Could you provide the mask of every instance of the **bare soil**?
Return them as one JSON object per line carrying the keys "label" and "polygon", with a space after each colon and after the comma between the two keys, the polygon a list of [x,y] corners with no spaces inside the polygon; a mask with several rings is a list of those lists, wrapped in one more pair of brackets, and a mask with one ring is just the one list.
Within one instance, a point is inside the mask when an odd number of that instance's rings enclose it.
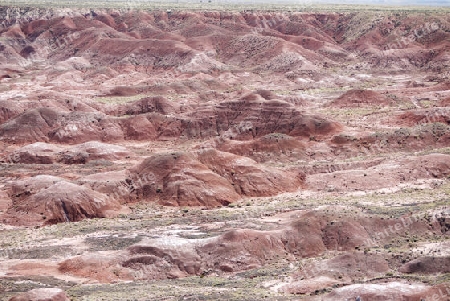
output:
{"label": "bare soil", "polygon": [[332,9],[232,9],[176,6],[174,10],[149,7],[130,9],[98,2],[97,8],[6,6],[0,8],[0,300],[38,300],[38,295],[54,300],[334,300],[450,300],[450,56],[450,22],[447,9]]}

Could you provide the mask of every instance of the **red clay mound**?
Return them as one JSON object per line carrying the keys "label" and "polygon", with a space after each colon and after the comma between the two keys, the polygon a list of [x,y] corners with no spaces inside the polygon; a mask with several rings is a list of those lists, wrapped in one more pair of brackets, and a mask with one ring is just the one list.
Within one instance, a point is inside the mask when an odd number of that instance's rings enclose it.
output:
{"label": "red clay mound", "polygon": [[283,40],[267,36],[262,36],[254,34],[248,34],[243,36],[223,37],[216,45],[219,49],[220,57],[221,61],[225,61],[230,65],[237,65],[246,68],[256,67],[281,54],[283,46]]}
{"label": "red clay mound", "polygon": [[201,256],[207,268],[217,271],[228,272],[235,272],[263,266],[268,261],[280,256],[286,256],[285,244],[279,235],[274,235],[274,233],[268,232],[244,229],[246,230],[234,230],[226,233],[214,239],[210,242],[198,248],[197,251]]}
{"label": "red clay mound", "polygon": [[175,104],[170,102],[166,99],[162,97],[147,97],[149,98],[144,98],[134,102],[124,105],[118,109],[119,111],[126,115],[136,115],[148,113],[153,112],[159,113],[164,115],[173,114],[179,110]]}
{"label": "red clay mound", "polygon": [[[160,68],[175,67],[186,64],[194,55],[191,46],[200,50],[215,49],[220,60],[225,63],[242,67],[257,67],[272,61],[267,67],[272,70],[280,69],[278,65],[282,60],[282,67],[292,68],[297,61],[292,61],[291,54],[300,53],[308,59],[341,61],[345,53],[343,47],[350,51],[365,50],[372,60],[372,64],[391,67],[395,64],[420,67],[429,66],[443,69],[448,60],[446,48],[447,33],[441,28],[434,28],[427,34],[411,43],[398,42],[399,31],[394,28],[391,22],[383,22],[369,28],[361,27],[359,15],[344,15],[292,13],[288,14],[236,13],[217,16],[215,12],[192,13],[176,12],[169,14],[162,12],[151,12],[109,13],[99,12],[93,14],[88,18],[80,16],[37,20],[24,24],[21,31],[19,26],[10,26],[8,35],[13,38],[23,40],[25,34],[30,41],[34,41],[40,36],[66,37],[74,32],[83,34],[75,38],[68,47],[61,47],[55,57],[67,57],[76,53],[91,54],[96,64],[109,65],[118,70],[135,69],[150,71]],[[424,23],[410,20],[402,20],[402,24],[411,28],[411,32],[424,32],[418,25]],[[29,50],[39,47],[38,42],[24,47]],[[387,45],[392,51],[382,52],[380,49]],[[400,53],[396,48],[408,48]],[[423,52],[424,48],[434,50]],[[141,66],[152,66],[149,69]]]}
{"label": "red clay mound", "polygon": [[248,158],[224,152],[220,152],[213,149],[198,152],[198,159],[216,173],[225,178],[231,183],[238,194],[245,196],[270,196],[289,191],[289,192],[298,190],[303,183],[304,175],[300,173],[296,174],[289,172],[284,172],[259,165],[254,161]]}
{"label": "red clay mound", "polygon": [[321,229],[326,221],[319,218],[313,214],[302,214],[302,219],[293,222],[279,229],[271,231],[260,231],[244,229],[240,230],[233,230],[217,237],[197,249],[207,267],[215,271],[230,272],[234,272],[263,266],[267,262],[281,257],[296,258],[316,256],[323,253],[326,249],[322,241],[322,233]]}
{"label": "red clay mound", "polygon": [[0,124],[1,124],[17,116],[25,111],[28,107],[28,106],[16,101],[13,102],[9,100],[3,100],[1,101],[0,102]]}
{"label": "red clay mound", "polygon": [[330,103],[331,106],[342,107],[350,107],[371,106],[382,106],[389,105],[391,102],[385,97],[377,92],[369,90],[351,90],[346,92],[338,98]]}
{"label": "red clay mound", "polygon": [[43,141],[48,141],[48,134],[56,124],[58,117],[58,113],[50,108],[41,108],[29,110],[13,119],[10,120],[0,125],[0,140],[16,143],[21,143]]}
{"label": "red clay mound", "polygon": [[[160,134],[158,124],[157,122],[152,122],[151,117],[143,115],[135,116],[121,121],[121,126],[124,133],[125,139],[130,140],[156,140]],[[158,114],[157,113],[159,121],[163,121],[159,124],[162,124],[162,128],[166,129],[168,128],[164,123],[163,116]],[[180,130],[174,131],[173,136],[179,136]]]}
{"label": "red clay mound", "polygon": [[109,283],[120,280],[147,280],[170,279],[180,278],[192,275],[199,275],[201,271],[201,266],[202,262],[200,256],[193,250],[191,251],[179,248],[175,249],[162,249],[157,247],[137,245],[129,248],[126,254],[121,253],[119,256],[113,255],[109,256],[87,255],[77,257],[66,260],[59,264],[59,268],[60,272],[90,279],[94,279],[102,283]]}
{"label": "red clay mound", "polygon": [[179,33],[184,37],[186,38],[205,37],[215,34],[229,34],[230,32],[212,24],[193,24],[182,28]]}
{"label": "red clay mound", "polygon": [[134,277],[124,269],[119,269],[120,259],[114,258],[113,256],[109,256],[105,254],[92,254],[73,258],[64,261],[60,263],[58,268],[61,273],[74,275],[78,277],[93,279],[101,283],[109,283],[116,282],[119,280],[133,280]]}
{"label": "red clay mound", "polygon": [[10,301],[70,301],[70,300],[64,291],[58,288],[37,288],[39,289],[34,289],[28,292],[20,294],[8,300]]}
{"label": "red clay mound", "polygon": [[237,155],[249,157],[259,162],[263,162],[273,160],[297,160],[305,158],[305,153],[306,145],[296,138],[282,134],[274,133],[262,137],[247,141],[226,140],[217,146],[219,150],[232,153]]}
{"label": "red clay mound", "polygon": [[398,124],[412,126],[420,124],[431,123],[439,123],[450,124],[450,108],[434,108],[436,109],[418,110],[409,111],[398,116]]}
{"label": "red clay mound", "polygon": [[[225,135],[231,139],[235,138],[246,139],[274,133],[279,133],[292,136],[313,137],[319,139],[337,132],[342,128],[339,124],[316,116],[306,115],[299,111],[292,105],[282,101],[272,100],[267,101],[255,94],[242,100],[222,103],[215,109],[209,106],[199,108],[187,117],[178,118],[165,115],[178,111],[176,107],[158,97],[145,99],[125,107],[128,113],[141,114],[145,117],[133,117],[125,119],[112,118],[100,113],[75,111],[68,113],[59,113],[51,109],[43,108],[30,110],[0,125],[0,135],[2,140],[20,143],[42,141],[46,142],[51,141],[62,143],[81,143],[94,140],[101,141],[116,141],[126,139],[156,139],[168,137],[179,137],[183,135],[189,138],[206,138],[219,135]],[[153,110],[165,113],[152,112]]]}
{"label": "red clay mound", "polygon": [[430,178],[444,178],[450,176],[450,155],[441,154],[433,154],[427,155],[410,160],[404,165],[407,171],[409,169],[414,171],[411,176],[414,180],[415,177]]}
{"label": "red clay mound", "polygon": [[15,25],[14,25],[8,28],[7,33],[6,31],[3,35],[6,37],[11,38],[25,39],[25,35],[22,30],[19,24]]}
{"label": "red clay mound", "polygon": [[[193,244],[187,243],[181,248],[183,241],[176,241],[172,247],[166,242],[171,238],[158,238],[153,242],[133,246],[128,249],[128,254],[118,253],[111,258],[94,258],[90,256],[84,256],[69,260],[60,265],[60,269],[68,273],[102,281],[106,279],[127,279],[131,274],[140,279],[157,279],[176,278],[202,274],[203,272],[230,273],[261,267],[274,260],[286,259],[291,260],[316,257],[327,251],[339,250],[338,255],[323,262],[310,264],[294,274],[294,282],[283,289],[293,293],[308,292],[324,284],[344,284],[367,276],[374,277],[382,276],[390,269],[384,255],[368,254],[354,250],[376,245],[380,246],[392,240],[393,232],[385,234],[383,232],[394,231],[394,225],[400,221],[394,219],[370,218],[362,215],[355,218],[341,216],[339,209],[334,216],[337,219],[333,221],[331,215],[312,211],[301,211],[289,212],[288,221],[272,230],[264,231],[248,229],[236,229],[206,240],[199,240]],[[410,235],[417,235],[425,233],[429,227],[427,220],[418,218],[416,222],[401,227],[399,234]],[[94,270],[100,266],[106,267],[99,276]],[[279,220],[286,217],[286,213],[273,217]],[[348,235],[356,229],[357,234],[355,238]],[[119,262],[123,269],[113,271]],[[382,237],[374,238],[375,244],[368,238],[377,235]],[[160,239],[164,242],[164,246],[158,246]]]}
{"label": "red clay mound", "polygon": [[126,139],[134,139],[138,140],[147,139],[158,139],[163,140],[169,138],[178,138],[183,135],[190,138],[196,135],[192,132],[195,127],[194,123],[189,118],[183,119],[157,113],[149,113],[144,115],[134,116],[121,122]]}
{"label": "red clay mound", "polygon": [[406,273],[430,274],[441,273],[450,273],[450,257],[422,257],[407,263],[399,268],[399,272]]}
{"label": "red clay mound", "polygon": [[124,134],[118,120],[110,118],[103,114],[97,113],[79,112],[75,111],[67,114],[61,114],[58,124],[48,133],[49,140],[60,143],[68,143],[73,144],[78,143],[82,143],[90,141],[103,141],[108,142],[122,140],[124,139]]}
{"label": "red clay mound", "polygon": [[131,202],[136,201],[137,197],[135,191],[136,191],[136,187],[140,187],[144,181],[143,179],[134,178],[128,175],[126,170],[117,171],[92,174],[81,178],[77,180],[77,184],[87,187],[93,190],[104,194],[109,197],[114,199],[122,203],[127,203]]}
{"label": "red clay mound", "polygon": [[[138,245],[130,247],[128,255],[121,254],[113,258],[94,258],[90,256],[77,257],[63,262],[60,266],[61,271],[75,275],[98,280],[103,282],[114,277],[112,269],[119,260],[123,269],[114,273],[121,275],[121,279],[125,279],[129,274],[138,279],[168,279],[184,277],[191,275],[199,275],[203,272],[229,273],[241,271],[262,266],[268,261],[277,260],[281,257],[287,257],[293,259],[292,253],[302,254],[311,256],[319,254],[325,250],[321,240],[320,230],[313,228],[321,223],[317,219],[314,224],[298,223],[288,228],[273,231],[237,230],[230,231],[224,234],[193,246],[169,248],[162,248],[151,245]],[[95,271],[101,266],[102,268],[101,277]]]}
{"label": "red clay mound", "polygon": [[57,154],[63,150],[61,147],[54,145],[41,142],[37,142],[32,144],[24,146],[8,156],[9,160],[15,163],[36,164],[52,164],[58,161]]}
{"label": "red clay mound", "polygon": [[68,113],[58,112],[49,108],[38,108],[29,110],[22,114],[0,125],[0,140],[16,143],[49,142],[50,141],[68,143],[79,143],[96,140],[101,141],[115,141],[123,139],[123,133],[119,123],[113,119],[107,118],[104,114],[89,112],[78,112],[76,111]]}
{"label": "red clay mound", "polygon": [[445,107],[449,107],[450,105],[450,97],[448,97],[443,99],[439,102],[439,106]]}
{"label": "red clay mound", "polygon": [[67,182],[60,178],[45,176],[39,176],[22,181],[18,181],[12,184],[10,196],[14,202],[4,216],[4,222],[9,224],[20,225],[32,225],[53,224],[63,222],[79,221],[86,218],[95,218],[110,217],[115,215],[123,209],[116,201],[112,200],[101,194],[86,188]]}
{"label": "red clay mound", "polygon": [[11,154],[7,156],[6,160],[16,163],[35,164],[52,164],[58,162],[68,164],[80,164],[95,160],[119,160],[132,155],[126,148],[118,146],[94,141],[89,142],[71,147],[65,148],[56,145],[39,142],[24,146]]}
{"label": "red clay mound", "polygon": [[46,175],[38,175],[38,176],[19,181],[12,183],[11,188],[10,195],[15,198],[26,197],[30,196],[30,195],[38,193],[40,190],[48,188],[52,185],[64,180],[64,179],[59,177]]}
{"label": "red clay mound", "polygon": [[347,250],[353,250],[357,247],[361,246],[365,244],[369,238],[369,236],[366,230],[359,222],[355,221],[331,221],[323,230],[323,239],[324,243],[328,250],[334,250],[338,251]]}
{"label": "red clay mound", "polygon": [[[114,32],[115,37],[102,39],[95,43],[92,43],[89,48],[92,54],[102,54],[91,59],[96,62],[102,65],[109,64],[114,69],[121,71],[127,69],[134,68],[135,64],[133,60],[127,59],[131,55],[137,57],[140,65],[156,70],[165,70],[186,64],[191,61],[194,54],[191,48],[180,42],[172,40],[140,40]],[[97,33],[102,34],[102,30]],[[126,93],[130,93],[126,88]],[[124,94],[115,94],[122,96]]]}
{"label": "red clay mound", "polygon": [[60,153],[60,157],[59,161],[63,163],[69,164],[73,164],[84,163],[94,160],[118,160],[126,158],[131,156],[131,153],[124,147],[119,146],[111,144],[107,144],[96,141],[91,141],[85,143],[73,146]]}
{"label": "red clay mound", "polygon": [[[246,229],[229,231],[222,235],[209,239],[205,242],[201,242],[189,248],[162,248],[149,245],[138,245],[129,248],[126,257],[122,253],[114,258],[98,259],[87,256],[79,257],[65,261],[60,266],[60,270],[75,275],[103,281],[114,278],[112,269],[119,260],[123,269],[115,272],[122,280],[131,274],[140,279],[160,279],[185,277],[191,275],[198,275],[203,272],[210,272],[225,273],[236,272],[263,266],[269,261],[284,258],[294,259],[294,256],[305,257],[315,256],[324,252],[326,248],[322,242],[322,234],[321,229],[326,221],[311,214],[302,214],[302,219],[294,222],[279,229],[271,231],[259,231]],[[103,266],[101,276],[94,272],[99,266]]]}
{"label": "red clay mound", "polygon": [[101,21],[103,23],[110,27],[114,28],[118,27],[117,26],[114,19],[111,15],[105,14],[100,14],[96,16],[95,15],[95,20]]}
{"label": "red clay mound", "polygon": [[212,207],[226,205],[239,199],[240,197],[236,192],[231,184],[224,178],[213,172],[205,165],[201,163],[192,156],[186,153],[168,153],[153,156],[145,160],[130,172],[138,179],[142,179],[143,182],[139,188],[138,194],[141,198],[155,200],[164,205],[195,206],[205,206]]}
{"label": "red clay mound", "polygon": [[129,248],[130,258],[121,263],[122,266],[137,271],[143,271],[140,275],[136,272],[140,279],[152,280],[157,279],[169,279],[185,277],[191,275],[199,275],[201,271],[201,257],[194,252],[190,252],[187,250],[164,250],[160,248],[149,246],[134,246]]}
{"label": "red clay mound", "polygon": [[117,96],[121,97],[126,96],[132,96],[140,94],[140,93],[136,87],[130,86],[119,86],[119,87],[112,88],[108,95],[107,93],[105,96]]}
{"label": "red clay mound", "polygon": [[[278,170],[261,166],[251,159],[227,153],[211,150],[198,151],[197,156],[180,153],[157,155],[150,158],[128,172],[117,172],[92,175],[83,179],[80,183],[87,183],[92,189],[108,195],[121,202],[133,202],[140,199],[156,201],[166,205],[195,205],[212,206],[225,205],[238,199],[242,196],[270,196],[289,191],[296,191],[301,187],[304,181],[304,174],[300,172]],[[199,170],[198,174],[194,176],[194,170]],[[188,193],[190,187],[194,187],[192,192]],[[167,168],[162,168],[157,164],[161,165]],[[225,194],[220,196],[221,191]]]}
{"label": "red clay mound", "polygon": [[22,27],[22,31],[29,37],[36,37],[38,36],[50,27],[50,23],[49,20],[45,20],[41,19],[42,20],[35,20],[30,22],[23,26]]}
{"label": "red clay mound", "polygon": [[[321,241],[321,231],[316,229],[320,224],[319,219],[308,218],[306,222],[299,221],[281,229],[272,231],[260,231],[245,229],[233,230],[202,243],[198,244],[191,250],[187,248],[171,248],[163,249],[151,246],[140,245],[129,248],[130,254],[123,262],[122,266],[139,271],[144,279],[178,278],[198,274],[205,271],[213,271],[219,273],[226,273],[242,271],[263,266],[271,260],[277,260],[282,257],[293,259],[293,255],[313,256],[322,253],[325,249]],[[161,266],[166,266],[165,270],[161,270]]]}
{"label": "red clay mound", "polygon": [[327,136],[337,132],[342,128],[339,124],[317,116],[307,115],[297,109],[292,105],[283,101],[273,100],[266,101],[258,95],[251,94],[240,100],[221,103],[215,108],[215,112],[211,120],[211,109],[199,109],[191,115],[193,119],[189,129],[188,136],[197,135],[203,135],[203,137],[214,134],[224,135],[231,139],[245,139],[264,136],[268,134],[279,133],[295,137],[307,137],[314,136],[318,138],[323,136]]}

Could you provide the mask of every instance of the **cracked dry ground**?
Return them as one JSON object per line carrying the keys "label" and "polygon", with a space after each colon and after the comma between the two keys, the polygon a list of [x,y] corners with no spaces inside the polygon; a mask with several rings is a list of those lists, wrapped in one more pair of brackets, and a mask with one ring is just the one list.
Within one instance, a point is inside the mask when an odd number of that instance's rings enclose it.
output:
{"label": "cracked dry ground", "polygon": [[40,300],[37,294],[52,300],[353,300],[359,296],[362,300],[450,300],[450,107],[450,16],[447,11],[379,10],[327,12],[258,12],[202,10],[140,10],[1,7],[0,52],[0,300]]}

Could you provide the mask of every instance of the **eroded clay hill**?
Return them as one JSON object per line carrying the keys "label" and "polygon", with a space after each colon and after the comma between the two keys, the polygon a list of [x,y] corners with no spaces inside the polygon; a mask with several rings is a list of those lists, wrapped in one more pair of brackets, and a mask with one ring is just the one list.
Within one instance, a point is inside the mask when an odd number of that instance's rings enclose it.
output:
{"label": "eroded clay hill", "polygon": [[142,9],[0,7],[0,300],[358,300],[449,300],[450,170],[450,21],[447,9],[395,10],[376,9],[311,12],[290,10]]}

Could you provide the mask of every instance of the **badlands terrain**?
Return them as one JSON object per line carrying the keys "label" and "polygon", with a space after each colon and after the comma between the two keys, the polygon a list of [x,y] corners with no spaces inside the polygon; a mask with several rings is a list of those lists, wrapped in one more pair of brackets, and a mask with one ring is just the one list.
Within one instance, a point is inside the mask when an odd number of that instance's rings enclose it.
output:
{"label": "badlands terrain", "polygon": [[192,7],[164,5],[138,9],[119,5],[60,7],[49,4],[0,8],[0,300],[313,300],[450,300],[450,10],[445,8],[295,7],[217,7],[205,2]]}

